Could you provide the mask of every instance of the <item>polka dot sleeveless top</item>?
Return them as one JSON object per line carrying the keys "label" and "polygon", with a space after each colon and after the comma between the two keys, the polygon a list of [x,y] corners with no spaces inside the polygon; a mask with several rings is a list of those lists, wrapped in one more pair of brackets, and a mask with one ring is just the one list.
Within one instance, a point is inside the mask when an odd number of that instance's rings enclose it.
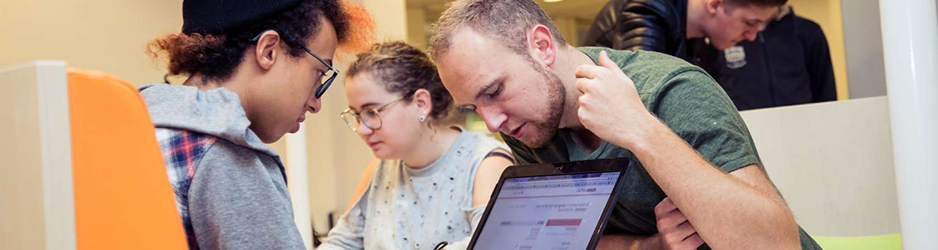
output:
{"label": "polka dot sleeveless top", "polygon": [[[439,158],[424,168],[417,169],[411,168],[399,160],[381,160],[376,167],[368,189],[349,212],[341,218],[324,243],[317,249],[389,249],[431,249],[441,241],[466,243],[485,206],[472,208],[472,191],[476,173],[482,160],[492,151],[496,149],[508,150],[505,145],[490,137],[472,132],[462,132],[448,150]],[[456,249],[465,244],[453,244],[446,249]]]}

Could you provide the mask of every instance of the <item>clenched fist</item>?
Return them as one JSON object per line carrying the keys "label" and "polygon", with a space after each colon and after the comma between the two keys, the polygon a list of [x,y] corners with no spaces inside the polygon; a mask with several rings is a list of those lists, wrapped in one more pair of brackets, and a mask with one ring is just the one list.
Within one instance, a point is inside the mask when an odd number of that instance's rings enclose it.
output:
{"label": "clenched fist", "polygon": [[582,94],[578,100],[579,108],[577,113],[580,121],[583,126],[600,138],[613,144],[628,149],[641,136],[644,129],[657,123],[657,119],[649,113],[643,104],[631,79],[620,69],[618,65],[609,58],[606,52],[602,51],[600,55],[600,65],[580,65],[575,72],[577,78],[576,87]]}

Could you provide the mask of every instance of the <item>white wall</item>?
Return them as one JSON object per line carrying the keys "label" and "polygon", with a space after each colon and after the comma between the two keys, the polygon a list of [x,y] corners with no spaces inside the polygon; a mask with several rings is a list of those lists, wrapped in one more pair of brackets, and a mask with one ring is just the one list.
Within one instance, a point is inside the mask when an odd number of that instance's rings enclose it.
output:
{"label": "white wall", "polygon": [[879,0],[852,0],[842,5],[846,55],[847,74],[850,81],[849,93],[851,98],[861,98],[886,95],[886,86],[884,61],[883,57],[882,36],[880,22]]}
{"label": "white wall", "polygon": [[408,26],[407,31],[408,35],[407,40],[408,43],[418,48],[427,48],[429,30],[430,23],[427,22],[427,10],[420,8],[407,8],[407,24]]}
{"label": "white wall", "polygon": [[148,41],[159,36],[180,31],[182,23],[181,12],[181,0],[134,1],[92,0],[73,1],[63,0],[17,1],[0,1],[0,48],[0,68],[5,68],[41,59],[65,60],[69,66],[87,69],[101,70],[120,77],[135,85],[140,85],[161,82],[164,73],[145,53],[145,46]]}

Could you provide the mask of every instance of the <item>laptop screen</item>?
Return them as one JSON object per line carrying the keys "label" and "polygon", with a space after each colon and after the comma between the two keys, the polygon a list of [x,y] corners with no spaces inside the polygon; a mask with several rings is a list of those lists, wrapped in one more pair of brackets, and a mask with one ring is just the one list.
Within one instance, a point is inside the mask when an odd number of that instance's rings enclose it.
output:
{"label": "laptop screen", "polygon": [[473,249],[512,250],[555,249],[586,249],[601,218],[604,210],[615,188],[620,172],[605,172],[603,173],[579,174],[510,178],[506,179],[500,189],[486,221],[485,221]]}

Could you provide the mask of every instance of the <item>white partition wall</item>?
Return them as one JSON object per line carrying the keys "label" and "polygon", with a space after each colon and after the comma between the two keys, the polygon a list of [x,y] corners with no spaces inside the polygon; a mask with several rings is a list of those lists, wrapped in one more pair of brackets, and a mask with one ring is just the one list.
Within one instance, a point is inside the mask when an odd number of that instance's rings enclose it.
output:
{"label": "white partition wall", "polygon": [[888,107],[886,96],[862,99],[747,111],[741,113],[749,128],[768,173],[790,206],[799,224],[810,234],[816,236],[864,236],[900,233],[899,214],[897,205]]}
{"label": "white partition wall", "polygon": [[288,184],[294,212],[294,219],[305,245],[307,249],[313,249],[312,232],[312,225],[310,205],[309,186],[307,160],[306,126],[301,124],[300,129],[295,133],[286,135],[284,139],[286,140],[286,154],[282,157],[287,167]]}
{"label": "white partition wall", "polygon": [[913,250],[935,249],[935,238],[938,233],[938,71],[938,20],[936,20],[936,0],[880,0],[880,8],[883,36],[883,48],[886,67],[886,77],[892,123],[898,197],[902,226],[904,248]]}
{"label": "white partition wall", "polygon": [[0,71],[0,131],[6,132],[0,145],[0,179],[0,249],[76,249],[74,202],[71,163],[71,151],[65,62],[42,61]]}

